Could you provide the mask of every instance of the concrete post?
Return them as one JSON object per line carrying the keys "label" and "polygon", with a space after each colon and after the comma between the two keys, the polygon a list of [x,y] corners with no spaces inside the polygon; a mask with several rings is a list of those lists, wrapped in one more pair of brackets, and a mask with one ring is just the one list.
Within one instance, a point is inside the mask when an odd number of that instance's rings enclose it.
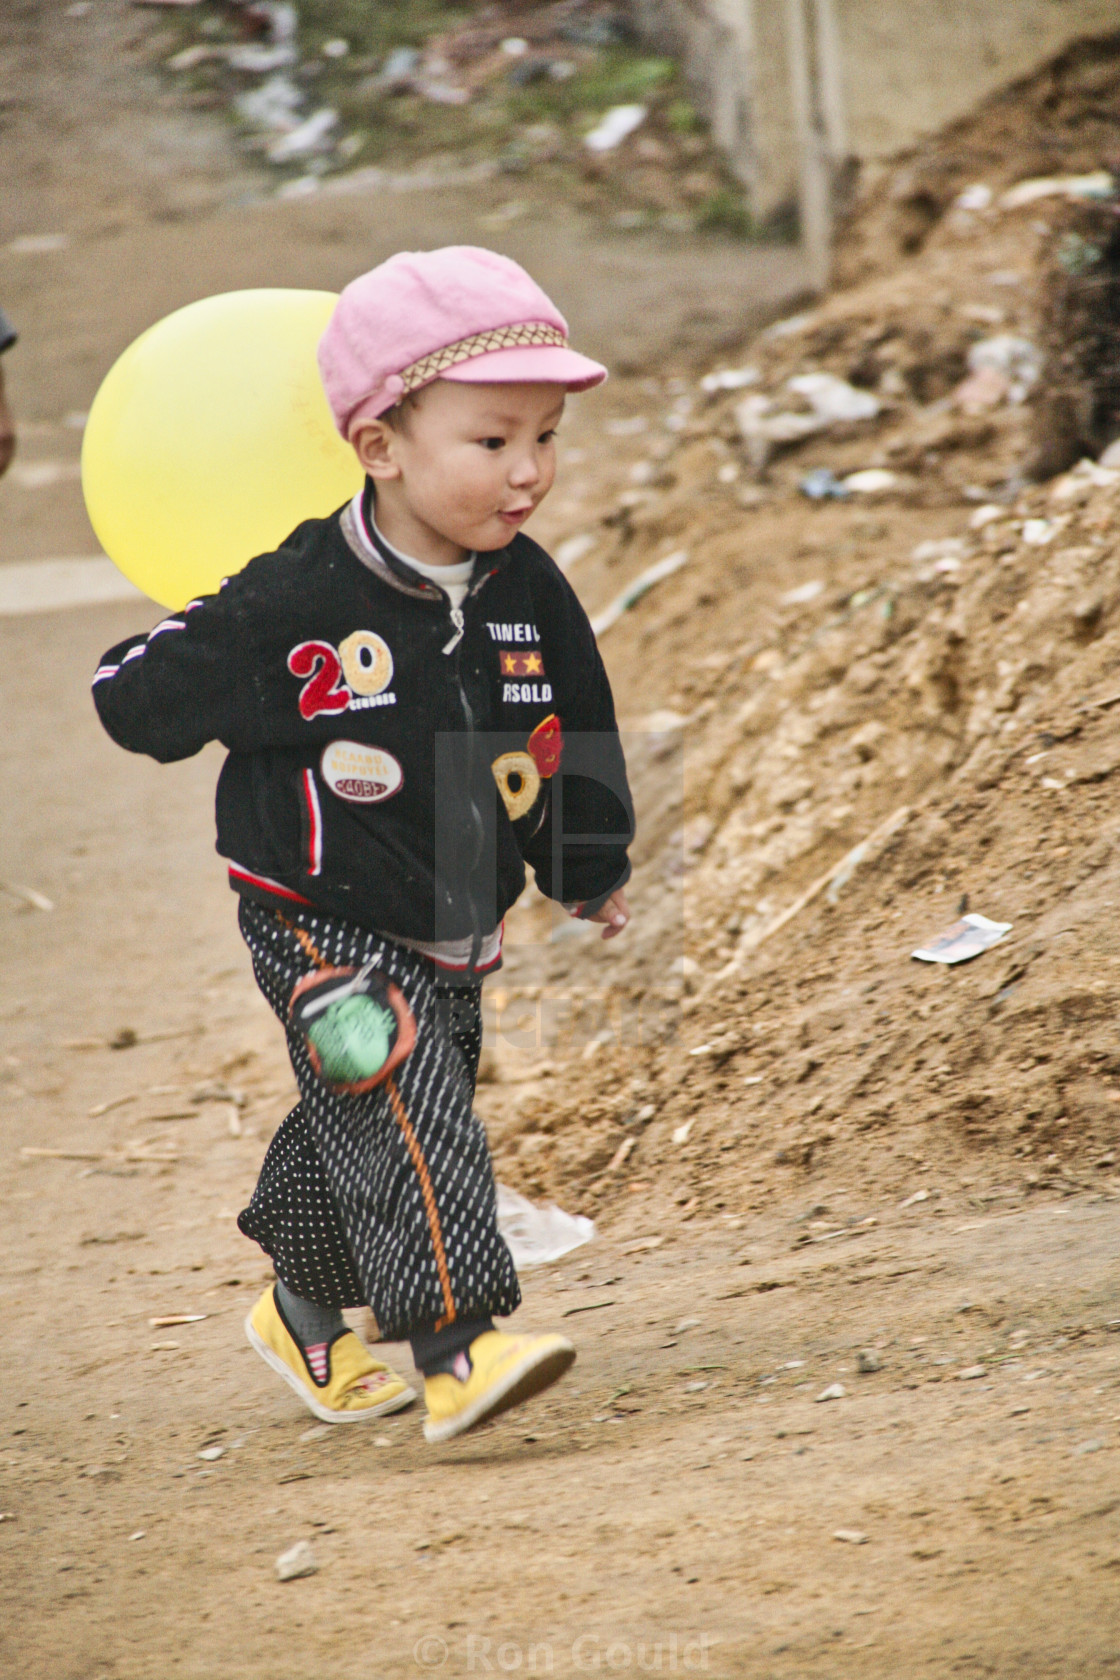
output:
{"label": "concrete post", "polygon": [[813,291],[824,291],[831,271],[831,170],[814,71],[819,61],[817,52],[809,52],[809,21],[806,17],[806,0],[786,0],[786,26],[789,54],[789,82],[798,150],[799,207],[801,211],[801,237]]}

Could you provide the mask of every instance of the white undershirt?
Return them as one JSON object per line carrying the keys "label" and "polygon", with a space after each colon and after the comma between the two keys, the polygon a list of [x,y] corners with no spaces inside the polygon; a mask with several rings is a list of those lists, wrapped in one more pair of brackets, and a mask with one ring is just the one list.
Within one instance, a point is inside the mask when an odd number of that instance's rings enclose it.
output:
{"label": "white undershirt", "polygon": [[453,564],[433,564],[421,562],[412,556],[405,554],[388,541],[373,518],[372,522],[374,533],[396,558],[445,591],[449,598],[453,609],[460,608],[469,590],[477,555],[473,550],[465,561]]}

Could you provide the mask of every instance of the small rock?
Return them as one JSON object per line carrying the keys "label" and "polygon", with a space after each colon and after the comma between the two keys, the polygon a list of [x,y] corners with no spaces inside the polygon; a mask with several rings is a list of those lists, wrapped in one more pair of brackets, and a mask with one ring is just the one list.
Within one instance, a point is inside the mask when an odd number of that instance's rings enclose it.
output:
{"label": "small rock", "polygon": [[379,1436],[374,1439],[374,1446],[380,1448],[390,1447],[392,1444],[391,1438],[384,1436]]}
{"label": "small rock", "polygon": [[331,1433],[331,1426],[324,1424],[317,1424],[303,1431],[298,1438],[300,1442],[307,1442],[322,1438]]}
{"label": "small rock", "polygon": [[842,1384],[835,1383],[825,1388],[816,1398],[818,1403],[841,1399],[846,1396],[846,1390]]}
{"label": "small rock", "polygon": [[851,1529],[838,1529],[832,1533],[832,1538],[837,1541],[857,1545],[868,1543],[868,1535],[864,1532]]}
{"label": "small rock", "polygon": [[921,1189],[914,1193],[899,1204],[900,1208],[906,1208],[923,1202],[929,1199],[930,1193],[928,1189]]}
{"label": "small rock", "polygon": [[200,1459],[207,1462],[214,1462],[220,1459],[225,1453],[227,1449],[223,1446],[218,1445],[206,1447],[200,1450],[196,1456]]}
{"label": "small rock", "polygon": [[695,1317],[686,1317],[676,1325],[671,1333],[675,1336],[681,1334],[686,1331],[700,1327],[701,1321]]}
{"label": "small rock", "polygon": [[1078,1445],[1075,1449],[1076,1455],[1083,1455],[1095,1453],[1103,1449],[1105,1445],[1104,1441],[1100,1439],[1090,1439]]}
{"label": "small rock", "polygon": [[983,1378],[987,1373],[987,1369],[983,1364],[970,1367],[960,1370],[957,1374],[957,1380],[971,1380]]}
{"label": "small rock", "polygon": [[857,1371],[862,1374],[871,1374],[882,1370],[882,1360],[877,1351],[871,1348],[860,1349],[857,1358]]}
{"label": "small rock", "polygon": [[319,1566],[311,1546],[307,1541],[299,1541],[277,1557],[275,1565],[277,1577],[282,1582],[305,1577],[312,1575],[318,1571]]}
{"label": "small rock", "polygon": [[709,1387],[709,1382],[702,1380],[697,1380],[686,1385],[686,1391],[692,1393],[699,1392],[705,1390]]}
{"label": "small rock", "polygon": [[129,1541],[138,1541],[146,1537],[146,1531],[142,1530],[138,1530],[129,1535]]}

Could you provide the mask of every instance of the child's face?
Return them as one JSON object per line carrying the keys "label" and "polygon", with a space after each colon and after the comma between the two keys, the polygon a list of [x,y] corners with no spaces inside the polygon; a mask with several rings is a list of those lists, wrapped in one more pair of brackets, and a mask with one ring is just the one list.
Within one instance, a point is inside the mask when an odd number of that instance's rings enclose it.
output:
{"label": "child's face", "polygon": [[440,552],[453,559],[450,550],[488,552],[505,546],[547,494],[555,477],[555,431],[564,410],[564,389],[554,384],[463,384],[440,380],[423,390],[395,428],[376,420],[359,427],[352,441],[365,470],[377,481],[379,520],[383,507],[402,540],[400,545],[420,558]]}

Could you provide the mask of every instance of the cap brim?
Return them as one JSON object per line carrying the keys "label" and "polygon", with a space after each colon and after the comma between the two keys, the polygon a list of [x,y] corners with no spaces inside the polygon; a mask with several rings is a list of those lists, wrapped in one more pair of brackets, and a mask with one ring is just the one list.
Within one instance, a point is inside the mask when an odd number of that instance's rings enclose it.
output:
{"label": "cap brim", "polygon": [[451,382],[474,383],[556,383],[571,391],[584,391],[600,384],[607,378],[607,368],[567,347],[545,345],[495,350],[452,366],[438,376]]}

